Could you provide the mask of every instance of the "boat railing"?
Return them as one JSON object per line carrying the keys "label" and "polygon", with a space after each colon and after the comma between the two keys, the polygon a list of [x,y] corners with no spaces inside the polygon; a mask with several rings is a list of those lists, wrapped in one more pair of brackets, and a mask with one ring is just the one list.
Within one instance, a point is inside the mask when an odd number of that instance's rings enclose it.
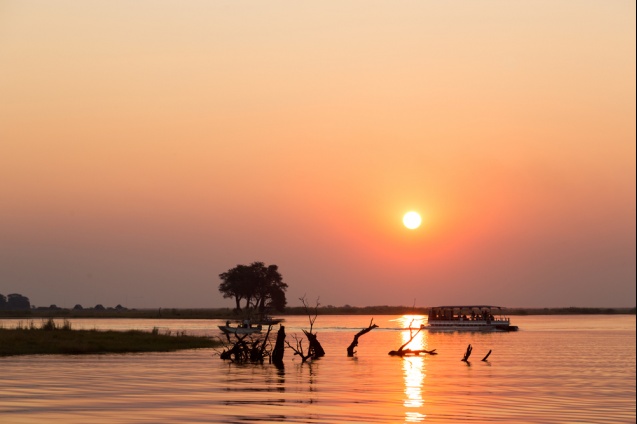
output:
{"label": "boat railing", "polygon": [[477,316],[473,317],[454,316],[450,317],[441,316],[435,317],[429,317],[427,322],[440,322],[444,321],[465,322],[504,322],[508,323],[511,321],[508,317],[500,315],[492,315],[488,317]]}

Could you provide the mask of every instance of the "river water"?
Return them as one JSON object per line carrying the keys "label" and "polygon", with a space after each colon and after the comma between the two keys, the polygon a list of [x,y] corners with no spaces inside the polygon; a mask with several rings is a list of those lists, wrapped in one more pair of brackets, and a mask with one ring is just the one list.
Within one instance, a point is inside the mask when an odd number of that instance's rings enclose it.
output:
{"label": "river water", "polygon": [[[404,358],[387,356],[409,339],[408,323],[421,323],[419,316],[373,316],[377,328],[361,337],[355,358],[347,357],[346,349],[357,332],[369,325],[372,316],[318,316],[313,328],[327,355],[313,362],[304,364],[287,349],[282,371],[271,365],[238,365],[221,360],[213,349],[188,350],[168,353],[30,356],[0,358],[0,422],[8,424],[33,423],[213,423],[282,422],[322,423],[461,423],[634,423],[636,414],[636,316],[512,316],[512,324],[519,326],[521,331],[509,333],[448,333],[420,332],[408,347],[437,350],[438,355]],[[220,320],[189,320],[71,319],[72,329],[135,329],[185,332],[189,334],[218,336]],[[303,339],[302,329],[310,329],[307,316],[292,316],[284,321],[288,341],[294,343],[294,335]],[[3,319],[0,324],[7,329],[25,320]],[[469,343],[474,347],[468,364],[461,361]],[[492,349],[487,362],[480,361]]]}

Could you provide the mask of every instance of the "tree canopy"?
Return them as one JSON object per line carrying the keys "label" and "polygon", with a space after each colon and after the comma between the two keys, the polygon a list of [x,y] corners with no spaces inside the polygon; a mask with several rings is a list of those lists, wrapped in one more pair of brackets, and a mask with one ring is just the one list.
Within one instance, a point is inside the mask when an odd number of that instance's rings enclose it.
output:
{"label": "tree canopy", "polygon": [[270,265],[266,266],[263,262],[254,262],[249,265],[239,265],[219,275],[222,281],[219,286],[219,290],[223,295],[224,298],[234,298],[236,303],[236,310],[241,311],[241,302],[245,300],[245,309],[253,308],[260,314],[264,314],[267,308],[272,308],[276,310],[281,311],[285,308],[286,304],[285,292],[288,286],[283,280],[277,265]]}
{"label": "tree canopy", "polygon": [[20,294],[14,293],[15,294],[10,294],[6,297],[0,293],[0,309],[11,310],[30,310],[31,306],[29,298],[26,297]]}

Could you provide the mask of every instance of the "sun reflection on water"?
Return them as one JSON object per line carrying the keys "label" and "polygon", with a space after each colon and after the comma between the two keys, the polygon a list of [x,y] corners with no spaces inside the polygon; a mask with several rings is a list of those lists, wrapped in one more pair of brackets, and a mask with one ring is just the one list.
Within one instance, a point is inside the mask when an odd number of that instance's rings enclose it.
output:
{"label": "sun reflection on water", "polygon": [[405,377],[405,392],[406,398],[403,404],[407,407],[419,407],[423,406],[424,402],[422,398],[422,387],[424,379],[423,366],[423,358],[419,357],[411,357],[409,358],[405,358],[403,366]]}
{"label": "sun reflection on water", "polygon": [[[427,416],[421,412],[425,404],[423,397],[423,386],[426,378],[425,367],[425,356],[418,356],[407,356],[403,357],[403,366],[405,386],[405,398],[403,403],[406,409],[405,414],[405,422],[423,422]],[[426,349],[427,343],[427,334],[423,331],[419,331],[420,325],[424,323],[425,317],[420,315],[405,315],[399,320],[406,330],[401,333],[403,344],[408,343],[404,348],[407,349],[417,350]]]}

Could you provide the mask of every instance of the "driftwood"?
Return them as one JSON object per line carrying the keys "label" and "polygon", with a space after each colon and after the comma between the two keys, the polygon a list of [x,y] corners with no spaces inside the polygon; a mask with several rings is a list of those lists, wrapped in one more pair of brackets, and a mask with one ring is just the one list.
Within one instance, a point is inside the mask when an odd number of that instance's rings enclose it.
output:
{"label": "driftwood", "polygon": [[402,357],[407,356],[417,356],[423,353],[433,355],[437,355],[436,349],[430,350],[426,350],[422,349],[420,350],[404,349],[408,344],[412,342],[415,337],[422,329],[422,327],[418,329],[414,334],[412,331],[411,322],[409,326],[410,333],[410,337],[408,341],[401,346],[400,346],[398,350],[393,350],[388,353],[391,356],[398,356]]}
{"label": "driftwood", "polygon": [[285,345],[285,327],[281,324],[277,334],[275,346],[272,352],[272,362],[275,366],[279,367],[283,367],[283,360]]}
{"label": "driftwood", "polygon": [[468,360],[472,352],[472,348],[471,344],[469,344],[462,360],[460,361],[467,362],[468,364]]}
{"label": "driftwood", "polygon": [[418,356],[421,354],[426,354],[435,355],[437,354],[436,349],[431,350],[427,350],[421,349],[423,350],[401,349],[403,350],[394,351],[390,351],[388,354],[391,356],[398,356],[402,357],[407,356]]}
{"label": "driftwood", "polygon": [[354,338],[352,342],[347,349],[347,356],[349,357],[353,357],[355,352],[354,351],[355,347],[358,346],[358,338],[367,333],[373,329],[378,327],[378,325],[374,324],[373,323],[373,318],[372,318],[368,327],[358,332],[354,337]]}

